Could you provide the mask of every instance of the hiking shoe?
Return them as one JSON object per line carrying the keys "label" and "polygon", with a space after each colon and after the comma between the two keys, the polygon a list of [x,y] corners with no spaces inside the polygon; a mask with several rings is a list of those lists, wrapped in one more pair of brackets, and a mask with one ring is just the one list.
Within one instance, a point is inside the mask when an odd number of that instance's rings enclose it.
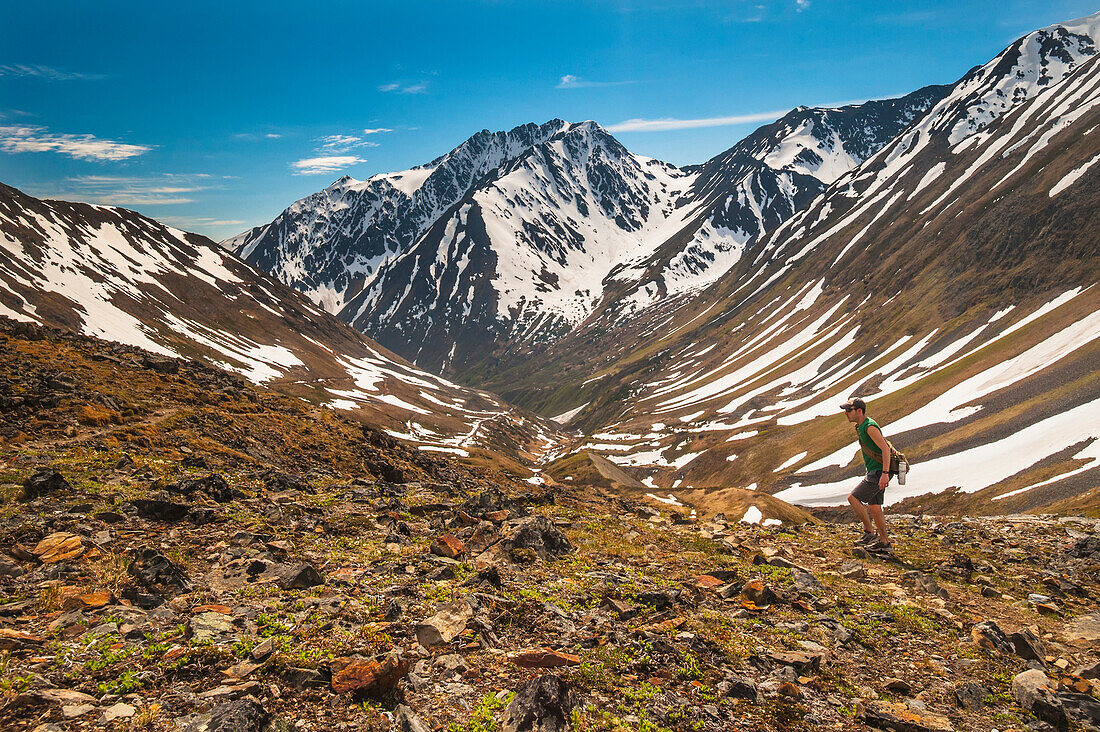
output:
{"label": "hiking shoe", "polygon": [[865,531],[859,539],[857,540],[856,545],[867,545],[877,541],[879,536],[874,532]]}
{"label": "hiking shoe", "polygon": [[868,545],[867,548],[872,551],[888,551],[892,549],[892,542],[885,542],[881,540],[877,540],[872,544]]}

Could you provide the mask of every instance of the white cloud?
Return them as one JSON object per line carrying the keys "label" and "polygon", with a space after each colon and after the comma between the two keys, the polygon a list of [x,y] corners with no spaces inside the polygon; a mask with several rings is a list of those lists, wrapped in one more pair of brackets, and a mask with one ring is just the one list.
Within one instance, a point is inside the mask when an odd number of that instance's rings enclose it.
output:
{"label": "white cloud", "polygon": [[[787,114],[790,110],[783,110],[731,116],[695,119],[662,118],[649,120],[643,119],[631,119],[604,127],[610,132],[634,132],[679,130],[773,121]],[[815,105],[811,108],[834,109],[867,102],[868,98],[863,98]],[[898,97],[897,93],[872,97],[882,100]]]}
{"label": "white cloud", "polygon": [[212,185],[199,185],[198,180],[208,180],[211,176],[204,174],[186,175],[167,174],[151,178],[112,176],[82,176],[66,179],[65,184],[66,195],[83,202],[114,206],[176,205],[192,203],[195,199],[189,195],[212,188]]}
{"label": "white cloud", "polygon": [[374,134],[383,133],[393,132],[394,130],[390,128],[368,128],[362,130],[362,133],[368,135]]}
{"label": "white cloud", "polygon": [[379,91],[386,92],[395,92],[405,94],[416,94],[427,92],[428,81],[420,81],[412,84],[408,84],[403,82],[394,82],[381,85],[378,87]]}
{"label": "white cloud", "polygon": [[562,89],[590,88],[616,86],[634,84],[634,81],[593,81],[585,80],[577,76],[568,74],[561,77],[559,82],[555,88]]}
{"label": "white cloud", "polygon": [[341,156],[323,156],[299,160],[291,163],[291,167],[295,170],[297,175],[314,175],[332,173],[365,161],[365,159],[352,155],[345,155]]}
{"label": "white cloud", "polygon": [[665,118],[648,120],[644,119],[631,119],[605,127],[609,132],[663,131],[714,127],[775,120],[784,115],[787,110],[721,117],[694,119],[687,119]]}
{"label": "white cloud", "polygon": [[90,134],[61,134],[49,132],[47,128],[40,126],[0,126],[0,150],[11,153],[32,152],[56,152],[77,159],[104,161],[118,161],[135,157],[151,150],[152,146],[130,144],[109,140],[99,139]]}
{"label": "white cloud", "polygon": [[106,78],[105,75],[66,71],[42,65],[8,64],[10,65],[0,65],[0,77],[31,78],[44,79],[54,81],[79,80],[100,80]]}
{"label": "white cloud", "polygon": [[321,143],[317,152],[334,153],[339,153],[346,152],[359,147],[379,147],[378,143],[365,140],[359,136],[349,135],[335,134],[317,138],[317,141]]}
{"label": "white cloud", "polygon": [[800,12],[804,9],[810,7],[810,0],[796,0],[796,6],[797,4],[796,12]]}

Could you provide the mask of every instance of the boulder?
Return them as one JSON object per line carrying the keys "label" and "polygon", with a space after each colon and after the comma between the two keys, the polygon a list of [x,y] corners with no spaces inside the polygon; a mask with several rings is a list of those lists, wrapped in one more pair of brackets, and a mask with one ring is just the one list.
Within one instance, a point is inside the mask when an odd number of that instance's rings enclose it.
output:
{"label": "boulder", "polygon": [[1012,681],[1011,688],[1013,696],[1019,705],[1035,714],[1037,718],[1059,727],[1064,727],[1067,723],[1066,712],[1062,703],[1054,693],[1051,681],[1042,671],[1032,669],[1016,675]]}
{"label": "boulder", "polygon": [[989,650],[993,650],[1003,653],[1014,653],[1014,647],[996,623],[990,620],[975,624],[971,629],[972,640],[981,647]]}
{"label": "boulder", "polygon": [[169,523],[173,523],[184,519],[191,509],[189,505],[156,499],[135,499],[129,502],[141,518]]}
{"label": "boulder", "polygon": [[968,711],[974,711],[982,708],[986,697],[990,696],[991,691],[986,687],[974,682],[964,682],[953,689],[952,695],[957,706]]}
{"label": "boulder", "polygon": [[68,490],[72,487],[61,474],[55,470],[48,468],[41,468],[23,482],[23,498],[30,500],[59,491]]}
{"label": "boulder", "polygon": [[552,674],[547,674],[531,680],[521,687],[504,711],[501,722],[501,732],[564,732],[570,729],[572,711],[576,702],[575,697],[564,680]]}
{"label": "boulder", "polygon": [[352,659],[341,659],[333,663],[339,670],[334,670],[331,683],[333,691],[337,693],[352,693],[368,696],[381,696],[392,690],[400,679],[408,673],[409,663],[393,653],[378,660]]}
{"label": "boulder", "polygon": [[911,709],[905,704],[876,700],[867,703],[862,715],[863,721],[869,726],[882,730],[891,730],[895,732],[951,732],[954,728],[949,719],[945,717],[924,712],[919,713]]}
{"label": "boulder", "polygon": [[511,540],[513,549],[530,549],[543,560],[548,560],[573,552],[573,546],[565,534],[551,523],[547,517],[539,515],[526,520],[517,529]]}
{"label": "boulder", "polygon": [[176,491],[189,496],[196,492],[202,492],[218,503],[225,503],[230,501],[235,497],[235,492],[229,485],[225,478],[218,474],[212,474],[200,479],[185,479],[178,482],[175,487]]}
{"label": "boulder", "polygon": [[58,532],[49,535],[37,543],[32,554],[44,563],[55,563],[79,557],[84,551],[84,547],[80,537],[66,532]]}
{"label": "boulder", "polygon": [[260,732],[266,728],[271,716],[258,701],[251,697],[247,697],[240,699],[221,703],[216,705],[207,713],[200,716],[182,728],[181,732]]}
{"label": "boulder", "polygon": [[127,568],[128,573],[149,589],[188,591],[189,583],[183,572],[166,557],[156,550],[149,548],[144,548],[135,551],[134,558]]}
{"label": "boulder", "polygon": [[418,642],[423,647],[428,649],[448,643],[464,631],[468,622],[474,615],[474,611],[467,600],[463,599],[444,607],[432,616],[417,624],[415,630]]}
{"label": "boulder", "polygon": [[280,588],[285,590],[294,589],[305,589],[324,584],[324,578],[311,564],[304,563],[290,567],[280,578],[277,583]]}

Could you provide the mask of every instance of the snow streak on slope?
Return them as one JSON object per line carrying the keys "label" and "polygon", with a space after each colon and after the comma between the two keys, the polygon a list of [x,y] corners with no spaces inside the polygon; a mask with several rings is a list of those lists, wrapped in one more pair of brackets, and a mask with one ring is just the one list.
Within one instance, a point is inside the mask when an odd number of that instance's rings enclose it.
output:
{"label": "snow streak on slope", "polygon": [[203,237],[178,231],[124,209],[38,200],[0,184],[0,314],[24,321],[59,327],[139,347],[166,356],[202,359],[248,378],[337,408],[360,409],[375,422],[407,426],[413,417],[426,424],[422,441],[445,445],[461,437],[471,447],[480,428],[479,442],[497,442],[502,432],[545,440],[553,426],[531,420],[490,395],[466,389],[416,368],[383,351],[288,288],[259,273]]}
{"label": "snow streak on slope", "polygon": [[[601,448],[646,471],[647,485],[666,485],[682,479],[695,485],[737,485],[775,473],[767,490],[793,486],[778,495],[787,500],[840,503],[851,487],[854,455],[849,426],[840,442],[833,435],[823,448],[820,433],[839,435],[838,405],[853,394],[870,398],[898,443],[927,454],[894,500],[955,486],[974,491],[1042,475],[1041,460],[1096,438],[1072,418],[1094,418],[1099,371],[1093,363],[1100,342],[1100,301],[1093,285],[1099,277],[1093,138],[1100,115],[1100,62],[1094,57],[1098,17],[1033,33],[970,74],[896,140],[835,182],[803,210],[760,239],[753,255],[703,295],[706,315],[669,341],[639,372],[645,379],[617,385],[634,396],[604,433]],[[948,480],[950,472],[985,460],[1004,462],[983,477]],[[1015,89],[992,118],[984,90]],[[952,140],[961,120],[979,120],[966,138]],[[1037,396],[1049,389],[1058,395],[1057,408]],[[660,424],[643,438],[634,438],[639,425]],[[684,468],[671,469],[678,456],[692,456]]]}

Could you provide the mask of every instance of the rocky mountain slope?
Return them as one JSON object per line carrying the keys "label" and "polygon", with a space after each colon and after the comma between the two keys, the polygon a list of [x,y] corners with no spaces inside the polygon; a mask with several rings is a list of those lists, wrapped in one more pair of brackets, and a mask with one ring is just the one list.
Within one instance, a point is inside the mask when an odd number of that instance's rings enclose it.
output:
{"label": "rocky mountain slope", "polygon": [[929,87],[902,98],[830,110],[798,108],[704,165],[681,169],[631,153],[594,122],[571,124],[558,120],[496,133],[482,132],[427,166],[361,181],[345,178],[288,208],[275,221],[222,243],[390,348],[426,368],[458,374],[475,382],[542,349],[588,319],[613,323],[658,300],[694,291],[712,282],[736,262],[746,242],[783,221],[841,174],[882,146],[943,95],[944,87]]}
{"label": "rocky mountain slope", "polygon": [[558,486],[545,490],[429,456],[337,414],[243,383],[227,372],[189,361],[174,375],[143,366],[141,352],[82,336],[0,320],[0,588],[0,723],[4,729],[319,730],[517,732],[534,728],[598,732],[861,729],[900,730],[1079,729],[1099,725],[1100,536],[1095,520],[1025,516],[952,520],[894,516],[895,557],[880,557],[851,546],[851,529],[815,522],[762,526]]}
{"label": "rocky mountain slope", "polygon": [[179,369],[178,359],[197,359],[232,370],[254,384],[260,384],[334,408],[356,410],[362,418],[431,449],[465,455],[492,450],[513,461],[527,458],[547,444],[554,429],[534,416],[519,412],[489,394],[467,389],[416,368],[323,312],[295,291],[270,279],[203,237],[179,231],[124,209],[36,199],[0,184],[0,314],[26,322],[60,327],[147,349],[166,370]]}
{"label": "rocky mountain slope", "polygon": [[[634,319],[619,344],[600,342],[601,359],[577,371],[573,407],[589,402],[570,422],[589,433],[584,449],[597,451],[653,486],[678,488],[676,496],[698,506],[719,506],[723,492],[702,487],[752,487],[800,504],[843,503],[858,469],[851,431],[836,407],[850,395],[863,395],[888,434],[916,463],[907,486],[890,489],[888,500],[910,506],[974,512],[1096,510],[1098,418],[1100,281],[1100,178],[1095,131],[1100,124],[1100,64],[1093,55],[1100,15],[1029,35],[962,79],[925,117],[760,241],[724,278],[672,318],[659,308]],[[549,358],[546,368],[567,373],[561,362]],[[990,122],[991,100],[1003,106]]]}

